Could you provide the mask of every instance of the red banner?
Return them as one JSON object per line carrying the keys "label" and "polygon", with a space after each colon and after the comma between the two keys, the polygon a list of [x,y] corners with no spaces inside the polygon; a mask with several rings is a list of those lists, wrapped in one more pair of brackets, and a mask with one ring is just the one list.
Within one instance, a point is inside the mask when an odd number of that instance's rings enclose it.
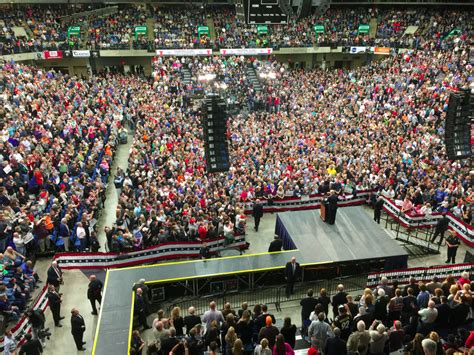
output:
{"label": "red banner", "polygon": [[43,52],[45,60],[46,59],[59,59],[63,58],[63,52],[61,51],[46,51],[44,52]]}

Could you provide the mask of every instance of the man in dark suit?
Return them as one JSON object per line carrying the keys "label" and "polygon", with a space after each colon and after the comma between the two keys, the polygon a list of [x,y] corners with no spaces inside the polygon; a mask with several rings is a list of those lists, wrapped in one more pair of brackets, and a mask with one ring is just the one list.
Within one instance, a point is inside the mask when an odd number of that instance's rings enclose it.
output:
{"label": "man in dark suit", "polygon": [[20,355],[41,355],[42,352],[43,354],[43,348],[40,341],[38,339],[34,339],[32,338],[32,334],[28,333],[24,336],[26,341],[20,349],[19,354]]}
{"label": "man in dark suit", "polygon": [[331,189],[330,195],[327,199],[328,208],[327,215],[326,219],[328,224],[332,225],[335,224],[336,215],[338,206],[338,197],[335,191]]}
{"label": "man in dark suit", "polygon": [[62,327],[61,323],[60,325],[60,320],[64,319],[64,317],[61,317],[60,313],[61,305],[62,300],[61,297],[56,291],[55,287],[51,284],[48,288],[48,295],[47,293],[49,307],[52,313],[54,322],[56,327]]}
{"label": "man in dark suit", "polygon": [[337,287],[337,293],[333,296],[332,300],[333,310],[333,314],[335,318],[338,313],[339,315],[338,310],[339,305],[343,305],[347,303],[347,294],[344,290],[344,286],[340,283]]}
{"label": "man in dark suit", "polygon": [[460,242],[455,232],[453,231],[452,230],[446,241],[446,244],[448,248],[447,251],[447,261],[444,263],[448,263],[451,261],[454,265],[457,252],[457,250],[460,244]]}
{"label": "man in dark suit", "polygon": [[47,272],[47,283],[54,286],[57,292],[59,292],[60,286],[61,285],[63,281],[62,276],[62,272],[56,261],[53,261],[50,267]]}
{"label": "man in dark suit", "polygon": [[257,233],[258,231],[260,220],[263,215],[263,205],[261,204],[259,199],[257,199],[254,204],[252,212],[252,216],[254,217],[254,224],[255,222],[254,229]]}
{"label": "man in dark suit", "polygon": [[304,325],[304,321],[309,319],[311,312],[313,312],[318,302],[317,301],[313,296],[313,291],[314,290],[310,289],[307,292],[307,297],[302,299],[300,302],[301,307],[302,306],[301,310],[302,326]]}
{"label": "man in dark suit", "polygon": [[186,334],[190,335],[189,334],[191,329],[195,326],[199,324],[201,324],[201,317],[195,315],[195,308],[191,306],[188,310],[188,315],[184,317],[184,323],[186,327]]}
{"label": "man in dark suit", "polygon": [[347,354],[347,350],[346,343],[345,341],[341,339],[341,330],[337,327],[333,329],[334,337],[329,337],[326,341],[324,352],[325,355],[343,355]]}
{"label": "man in dark suit", "polygon": [[382,196],[378,196],[378,197],[374,205],[374,221],[380,224],[380,222],[381,214],[384,203]]}
{"label": "man in dark suit", "polygon": [[294,293],[293,292],[294,284],[301,276],[301,269],[300,264],[296,262],[296,258],[292,257],[290,262],[287,262],[284,273],[286,282],[287,282],[286,289],[286,297],[289,298],[290,294]]}
{"label": "man in dark suit", "polygon": [[442,218],[439,219],[436,225],[434,234],[431,240],[431,243],[434,243],[438,236],[440,235],[440,239],[439,244],[440,246],[444,238],[444,234],[448,229],[449,223],[449,219],[446,214],[444,212]]}
{"label": "man in dark suit", "polygon": [[275,234],[274,239],[270,244],[269,247],[268,252],[276,252],[281,251],[282,247],[282,241],[277,234],[276,236]]}
{"label": "man in dark suit", "polygon": [[102,298],[102,294],[103,284],[99,279],[98,281],[95,275],[91,275],[89,279],[90,281],[89,285],[88,286],[87,296],[90,301],[92,308],[92,313],[90,314],[97,315],[96,300],[100,306]]}
{"label": "man in dark suit", "polygon": [[140,325],[144,327],[144,329],[148,329],[150,328],[147,322],[146,307],[142,289],[138,288],[136,291],[135,300],[135,314],[137,314],[139,322]]}
{"label": "man in dark suit", "polygon": [[87,343],[83,342],[83,334],[86,328],[85,325],[83,317],[79,314],[79,311],[75,308],[74,307],[71,311],[72,316],[71,317],[71,332],[73,336],[76,346],[77,350],[81,351],[85,351],[86,349],[82,346],[86,344]]}

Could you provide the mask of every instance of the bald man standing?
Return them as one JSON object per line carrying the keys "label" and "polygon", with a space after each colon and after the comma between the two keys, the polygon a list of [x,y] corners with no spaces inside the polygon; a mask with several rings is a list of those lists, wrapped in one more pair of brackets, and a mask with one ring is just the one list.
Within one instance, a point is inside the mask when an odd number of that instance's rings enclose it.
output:
{"label": "bald man standing", "polygon": [[97,279],[95,275],[91,275],[89,278],[90,283],[89,283],[88,287],[87,296],[90,301],[92,308],[92,315],[96,315],[98,314],[96,306],[96,301],[98,302],[99,306],[100,306],[102,298],[102,294],[103,284],[100,280]]}
{"label": "bald man standing", "polygon": [[286,290],[286,297],[289,298],[291,293],[292,295],[294,291],[294,284],[301,276],[301,269],[300,264],[296,262],[296,258],[292,257],[290,261],[286,264],[284,273],[285,279],[287,283]]}

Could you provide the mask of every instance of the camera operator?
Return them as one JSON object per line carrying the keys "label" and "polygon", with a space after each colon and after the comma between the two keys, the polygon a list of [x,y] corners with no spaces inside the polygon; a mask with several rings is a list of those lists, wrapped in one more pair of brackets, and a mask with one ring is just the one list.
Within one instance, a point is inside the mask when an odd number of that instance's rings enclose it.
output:
{"label": "camera operator", "polygon": [[43,313],[39,310],[37,310],[29,309],[26,313],[27,316],[32,327],[32,331],[33,339],[38,339],[43,347],[44,345],[44,339],[46,336],[43,331],[45,322],[45,317]]}
{"label": "camera operator", "polygon": [[25,339],[26,341],[24,345],[20,348],[19,355],[39,355],[43,352],[43,348],[40,341],[37,339],[33,339],[32,335],[29,333],[25,335]]}

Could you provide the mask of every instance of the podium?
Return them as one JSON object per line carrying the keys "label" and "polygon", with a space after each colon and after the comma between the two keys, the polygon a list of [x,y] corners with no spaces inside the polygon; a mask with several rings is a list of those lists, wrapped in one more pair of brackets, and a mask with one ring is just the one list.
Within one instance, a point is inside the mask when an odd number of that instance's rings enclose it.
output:
{"label": "podium", "polygon": [[320,214],[321,219],[325,222],[326,222],[326,214],[328,205],[326,201],[321,201]]}

